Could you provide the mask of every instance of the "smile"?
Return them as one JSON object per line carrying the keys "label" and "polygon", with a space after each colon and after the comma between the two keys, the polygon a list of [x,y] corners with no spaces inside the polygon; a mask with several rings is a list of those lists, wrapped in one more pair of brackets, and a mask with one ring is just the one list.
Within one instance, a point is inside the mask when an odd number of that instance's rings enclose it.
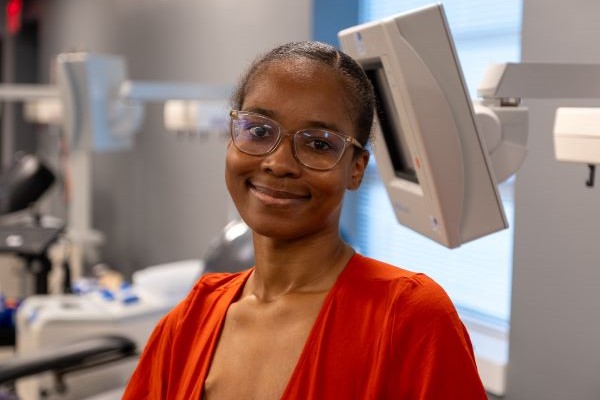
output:
{"label": "smile", "polygon": [[275,206],[287,206],[308,200],[310,195],[299,194],[286,191],[281,191],[258,185],[253,185],[252,183],[248,183],[249,188],[259,201],[268,205]]}

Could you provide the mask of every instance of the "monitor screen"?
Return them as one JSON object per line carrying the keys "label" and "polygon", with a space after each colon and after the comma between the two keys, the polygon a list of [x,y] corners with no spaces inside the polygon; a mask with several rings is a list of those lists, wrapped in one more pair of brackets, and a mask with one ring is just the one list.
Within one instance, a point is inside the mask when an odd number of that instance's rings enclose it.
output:
{"label": "monitor screen", "polygon": [[373,84],[378,102],[376,117],[376,138],[373,148],[380,175],[385,185],[398,222],[450,248],[508,227],[485,144],[477,128],[470,99],[467,93],[462,73],[442,5],[436,4],[426,7],[343,30],[338,34],[342,48],[362,65]]}
{"label": "monitor screen", "polygon": [[373,85],[378,104],[376,112],[378,125],[386,144],[395,174],[397,177],[409,180],[418,184],[418,178],[411,159],[408,145],[404,134],[396,134],[396,132],[400,132],[402,128],[398,123],[398,118],[393,106],[393,99],[389,89],[389,85],[381,63],[379,62],[362,66]]}

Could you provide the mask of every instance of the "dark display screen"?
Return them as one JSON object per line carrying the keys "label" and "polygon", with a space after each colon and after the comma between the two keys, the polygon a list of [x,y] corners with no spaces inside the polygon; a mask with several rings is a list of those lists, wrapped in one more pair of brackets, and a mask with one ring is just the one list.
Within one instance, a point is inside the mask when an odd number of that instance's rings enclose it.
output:
{"label": "dark display screen", "polygon": [[398,117],[383,66],[380,62],[376,62],[363,67],[374,88],[377,101],[377,108],[376,113],[396,176],[413,182],[418,184],[418,180],[408,145]]}

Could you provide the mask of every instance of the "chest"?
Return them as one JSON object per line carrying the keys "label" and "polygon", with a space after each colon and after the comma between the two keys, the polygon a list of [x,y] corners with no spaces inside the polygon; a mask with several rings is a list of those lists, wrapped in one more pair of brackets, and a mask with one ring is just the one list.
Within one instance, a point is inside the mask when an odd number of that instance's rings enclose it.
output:
{"label": "chest", "polygon": [[237,398],[254,399],[280,399],[297,365],[322,305],[326,294],[310,294],[288,299],[286,301],[263,304],[241,301],[233,304],[229,307],[204,386],[204,395],[206,399],[213,400]]}

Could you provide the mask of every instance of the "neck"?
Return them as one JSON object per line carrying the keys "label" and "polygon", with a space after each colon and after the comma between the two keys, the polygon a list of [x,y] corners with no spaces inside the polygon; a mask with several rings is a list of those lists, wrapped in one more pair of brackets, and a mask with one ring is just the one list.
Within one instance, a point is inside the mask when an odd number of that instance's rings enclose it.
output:
{"label": "neck", "polygon": [[291,241],[281,241],[259,235],[255,233],[253,238],[256,259],[254,272],[248,282],[245,292],[254,296],[260,301],[272,301],[282,296],[293,293],[327,292],[333,285],[338,276],[354,253],[353,249],[343,242],[337,232],[328,238],[322,237]]}

